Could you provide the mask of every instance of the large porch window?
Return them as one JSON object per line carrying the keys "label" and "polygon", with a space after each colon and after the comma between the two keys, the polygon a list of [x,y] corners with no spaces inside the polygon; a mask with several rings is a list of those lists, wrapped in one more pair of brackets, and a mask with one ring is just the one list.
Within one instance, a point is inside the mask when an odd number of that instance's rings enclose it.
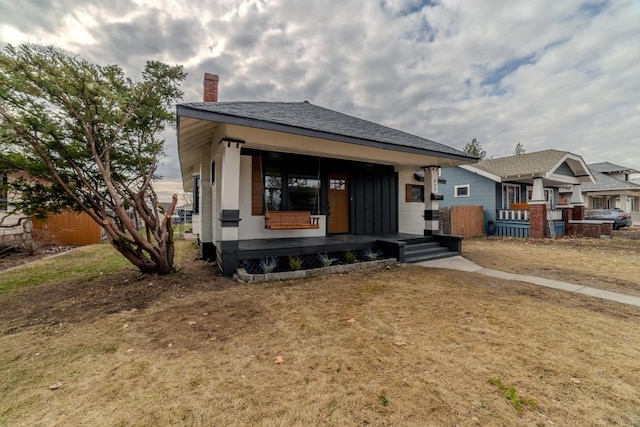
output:
{"label": "large porch window", "polygon": [[263,184],[263,191],[259,193],[254,192],[254,197],[262,197],[263,201],[254,201],[253,206],[258,204],[263,206],[261,214],[265,211],[309,211],[315,215],[319,215],[320,205],[320,196],[321,184],[318,172],[318,160],[313,158],[304,158],[300,156],[282,156],[274,158],[265,157],[256,160],[263,165],[253,170],[256,175],[254,182]]}
{"label": "large porch window", "polygon": [[515,203],[521,203],[521,197],[520,186],[516,184],[502,184],[502,209],[511,209],[511,205]]}

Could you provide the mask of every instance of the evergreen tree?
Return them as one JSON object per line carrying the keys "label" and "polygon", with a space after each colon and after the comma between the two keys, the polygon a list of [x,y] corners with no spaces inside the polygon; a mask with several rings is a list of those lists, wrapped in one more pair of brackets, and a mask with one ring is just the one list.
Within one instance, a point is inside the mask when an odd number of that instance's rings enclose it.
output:
{"label": "evergreen tree", "polygon": [[[161,214],[153,183],[159,178],[156,174],[157,158],[163,151],[164,141],[160,135],[167,125],[175,122],[173,104],[183,95],[178,85],[187,77],[181,66],[171,66],[155,61],[148,61],[138,81],[125,76],[121,68],[115,65],[99,66],[50,46],[30,45],[8,46],[0,54],[0,171],[21,173],[22,178],[10,181],[8,185],[20,196],[9,206],[12,211],[40,217],[66,209],[85,212],[104,229],[109,243],[144,273],[169,273],[173,271],[174,246],[171,219],[177,200],[176,194],[166,214]],[[131,218],[138,218],[145,226],[138,230],[138,221]]]}
{"label": "evergreen tree", "polygon": [[486,151],[482,148],[481,144],[478,142],[476,138],[472,138],[474,139],[469,143],[464,146],[463,151],[469,154],[479,157],[480,161],[485,159],[487,155]]}

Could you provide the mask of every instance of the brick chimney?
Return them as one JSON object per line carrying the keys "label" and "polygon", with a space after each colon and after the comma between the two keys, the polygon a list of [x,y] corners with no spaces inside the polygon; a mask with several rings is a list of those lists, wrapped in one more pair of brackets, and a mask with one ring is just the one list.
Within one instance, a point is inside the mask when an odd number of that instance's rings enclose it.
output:
{"label": "brick chimney", "polygon": [[218,102],[218,88],[219,76],[215,74],[205,73],[204,76],[204,81],[203,102]]}

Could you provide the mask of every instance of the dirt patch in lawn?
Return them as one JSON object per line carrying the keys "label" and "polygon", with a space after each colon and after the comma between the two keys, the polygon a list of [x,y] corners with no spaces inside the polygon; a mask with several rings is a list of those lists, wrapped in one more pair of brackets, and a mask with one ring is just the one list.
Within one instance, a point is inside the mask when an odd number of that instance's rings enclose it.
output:
{"label": "dirt patch in lawn", "polygon": [[520,274],[543,277],[591,287],[640,296],[640,240],[627,237],[634,236],[636,229],[618,230],[612,239],[567,238],[549,239],[530,239],[496,238],[467,239],[463,241],[463,255],[483,267]]}
{"label": "dirt patch in lawn", "polygon": [[373,425],[547,426],[560,425],[637,425],[640,421],[640,370],[640,309],[570,293],[468,273],[410,266],[273,283],[241,284],[218,275],[210,264],[194,260],[195,252],[183,261],[181,272],[167,277],[140,277],[131,268],[89,283],[19,288],[0,298],[0,425]]}

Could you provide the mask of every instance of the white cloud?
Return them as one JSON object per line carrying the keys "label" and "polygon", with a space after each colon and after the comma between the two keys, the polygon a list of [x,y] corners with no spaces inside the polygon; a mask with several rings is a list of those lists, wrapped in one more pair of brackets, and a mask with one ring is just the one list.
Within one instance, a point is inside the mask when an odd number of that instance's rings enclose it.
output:
{"label": "white cloud", "polygon": [[[149,0],[94,2],[68,0],[43,6],[32,0],[19,7],[0,4],[0,35],[3,41],[55,43],[102,63],[118,63],[130,74],[138,73],[148,58],[184,64],[190,74],[183,87],[186,101],[201,101],[203,72],[220,73],[220,100],[250,100],[309,101],[319,105],[389,125],[460,149],[475,136],[492,156],[510,155],[519,141],[529,152],[549,148],[565,149],[584,156],[588,163],[604,160],[640,169],[640,102],[640,59],[639,4],[632,0],[587,1],[581,0],[515,0],[507,3],[495,0],[464,2],[457,0],[428,1],[408,0],[303,2],[296,0],[238,0],[187,2]],[[169,180],[180,179],[174,134],[167,135],[167,154],[159,172]]]}

